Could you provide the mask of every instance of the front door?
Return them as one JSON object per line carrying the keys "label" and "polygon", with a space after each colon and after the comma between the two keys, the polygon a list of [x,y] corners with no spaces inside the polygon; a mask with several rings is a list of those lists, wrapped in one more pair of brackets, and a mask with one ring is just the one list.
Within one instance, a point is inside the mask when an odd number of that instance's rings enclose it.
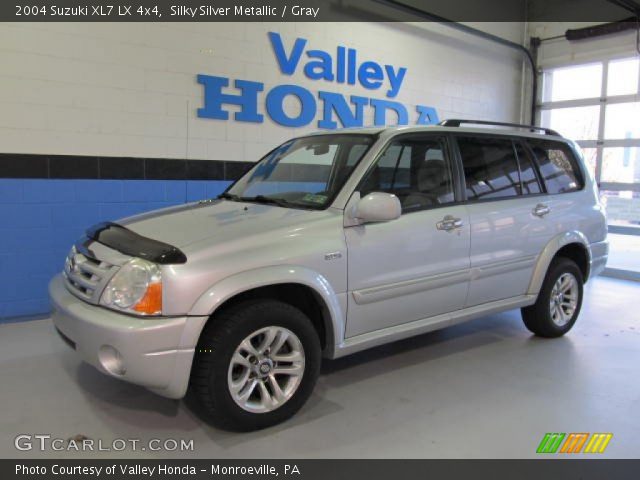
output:
{"label": "front door", "polygon": [[366,175],[358,188],[361,198],[372,192],[386,192],[395,194],[401,200],[402,216],[390,222],[374,223],[344,228],[348,250],[348,308],[346,338],[434,316],[463,308],[467,294],[469,270],[470,233],[466,207],[455,203],[453,170],[445,138],[434,134],[406,134],[391,142]]}

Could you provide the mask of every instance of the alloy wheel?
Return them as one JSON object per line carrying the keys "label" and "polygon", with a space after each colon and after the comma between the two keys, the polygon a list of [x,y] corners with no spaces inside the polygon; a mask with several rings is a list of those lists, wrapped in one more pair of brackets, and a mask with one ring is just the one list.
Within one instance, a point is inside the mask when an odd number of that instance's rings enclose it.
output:
{"label": "alloy wheel", "polygon": [[561,328],[571,321],[578,304],[579,289],[577,280],[573,274],[567,272],[562,274],[555,283],[552,289],[550,297],[550,313],[552,321]]}
{"label": "alloy wheel", "polygon": [[292,398],[300,384],[305,370],[305,360],[304,349],[300,340],[293,332],[283,327],[269,326],[253,332],[243,340],[232,355],[228,371],[228,387],[233,400],[246,411],[253,413],[265,413],[275,410]]}

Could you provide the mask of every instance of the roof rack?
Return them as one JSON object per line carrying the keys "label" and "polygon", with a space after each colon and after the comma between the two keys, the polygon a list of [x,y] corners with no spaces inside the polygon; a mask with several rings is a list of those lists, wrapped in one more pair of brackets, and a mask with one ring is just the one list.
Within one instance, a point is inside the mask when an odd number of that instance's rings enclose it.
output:
{"label": "roof rack", "polygon": [[437,125],[449,127],[458,127],[462,124],[472,124],[483,125],[500,126],[518,128],[522,128],[530,130],[531,132],[540,131],[544,132],[546,135],[561,136],[559,133],[552,129],[530,125],[511,123],[497,122],[481,120],[448,119],[441,122]]}

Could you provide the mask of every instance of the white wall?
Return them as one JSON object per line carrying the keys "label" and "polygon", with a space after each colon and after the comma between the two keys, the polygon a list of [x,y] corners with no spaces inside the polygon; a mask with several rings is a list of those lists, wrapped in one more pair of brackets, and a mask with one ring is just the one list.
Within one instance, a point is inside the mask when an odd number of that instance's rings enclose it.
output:
{"label": "white wall", "polygon": [[[186,23],[182,24],[98,23],[0,24],[0,148],[1,152],[212,159],[227,160],[255,160],[269,148],[290,137],[316,128],[315,124],[296,130],[275,125],[266,114],[264,125],[196,118],[196,109],[203,106],[203,87],[195,81],[198,73],[265,82],[265,91],[281,83],[298,83],[316,94],[317,90],[384,98],[384,92],[306,79],[300,68],[293,77],[281,75],[266,32],[278,31],[289,47],[298,36],[309,40],[309,47],[335,52],[337,45],[357,48],[360,59],[409,68],[398,100],[410,108],[417,104],[435,106],[441,119],[455,117],[517,121],[520,117],[522,58],[517,52],[436,24],[368,23]],[[484,24],[483,29],[512,38],[522,38],[524,25],[515,24]]]}
{"label": "white wall", "polygon": [[460,22],[463,24],[468,26],[502,38],[515,43],[524,44],[525,24],[522,22]]}

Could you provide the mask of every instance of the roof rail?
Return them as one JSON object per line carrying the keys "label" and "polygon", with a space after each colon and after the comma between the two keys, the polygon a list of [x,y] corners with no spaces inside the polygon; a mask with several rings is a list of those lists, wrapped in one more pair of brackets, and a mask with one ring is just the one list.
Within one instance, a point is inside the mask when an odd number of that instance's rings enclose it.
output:
{"label": "roof rail", "polygon": [[511,123],[497,122],[481,120],[450,119],[441,122],[437,125],[449,127],[458,127],[462,124],[473,124],[482,125],[499,126],[528,129],[532,132],[537,131],[543,131],[546,135],[561,136],[559,133],[552,129],[530,125]]}

